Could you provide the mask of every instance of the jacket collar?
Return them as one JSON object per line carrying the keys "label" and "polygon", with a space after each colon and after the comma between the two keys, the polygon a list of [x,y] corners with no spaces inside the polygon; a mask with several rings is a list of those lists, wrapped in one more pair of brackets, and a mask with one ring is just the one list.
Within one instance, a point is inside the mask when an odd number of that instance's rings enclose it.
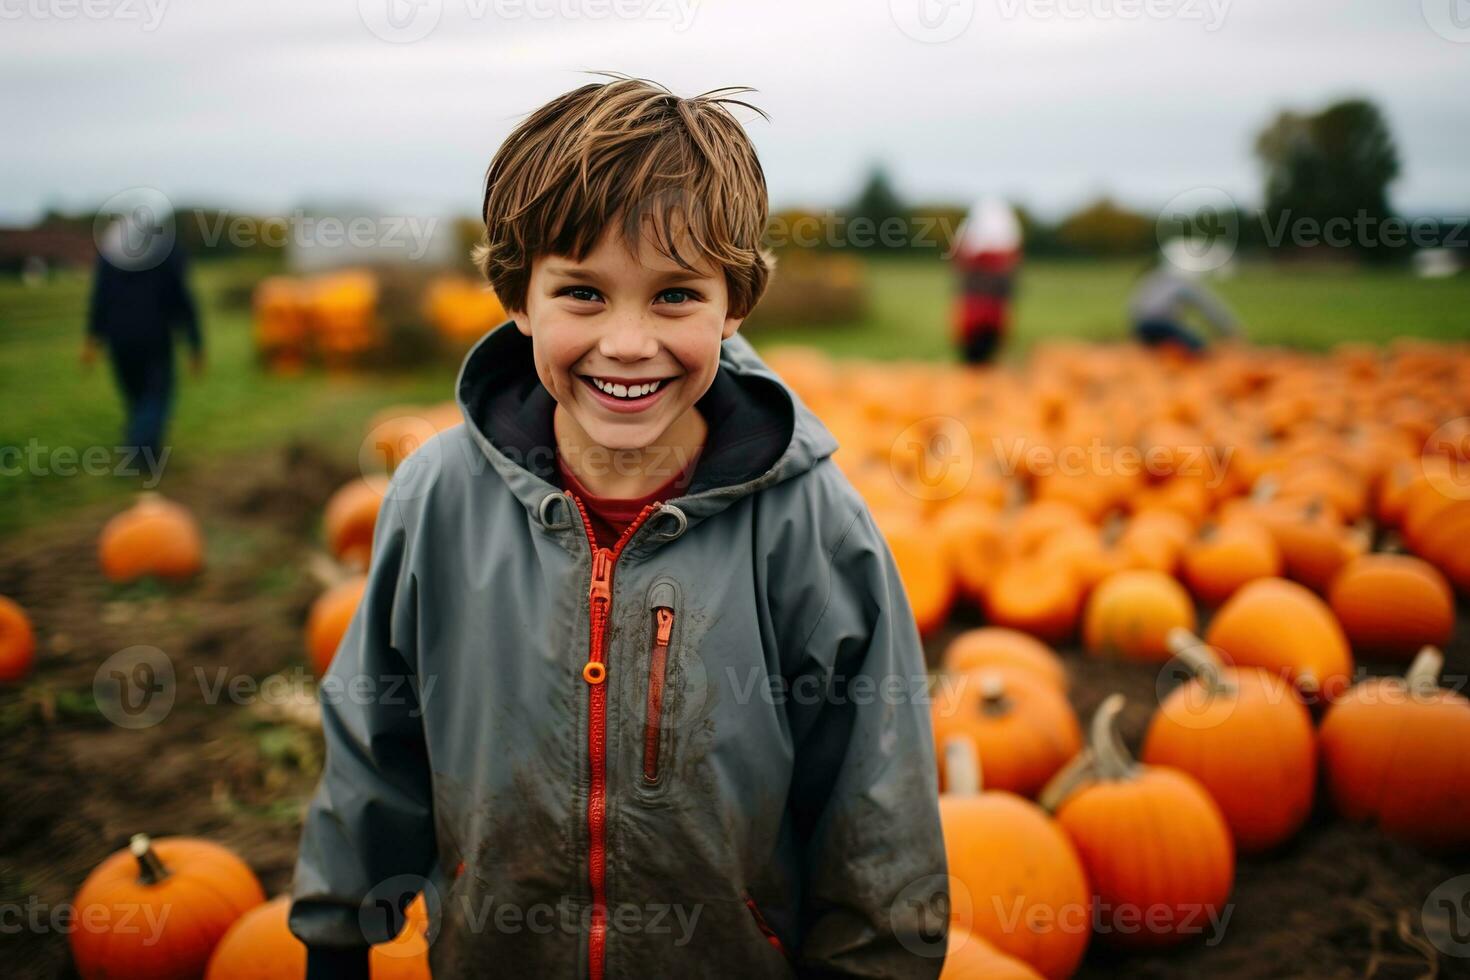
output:
{"label": "jacket collar", "polygon": [[[765,487],[804,472],[837,449],[834,438],[790,389],[758,359],[748,342],[737,334],[722,345],[720,363],[710,388],[696,403],[708,426],[708,436],[685,494],[669,502],[680,508],[690,525]],[[471,436],[515,495],[537,515],[547,494],[556,494],[556,454],[552,415],[555,402],[535,373],[531,342],[510,320],[483,337],[464,359],[457,383],[457,398]]]}

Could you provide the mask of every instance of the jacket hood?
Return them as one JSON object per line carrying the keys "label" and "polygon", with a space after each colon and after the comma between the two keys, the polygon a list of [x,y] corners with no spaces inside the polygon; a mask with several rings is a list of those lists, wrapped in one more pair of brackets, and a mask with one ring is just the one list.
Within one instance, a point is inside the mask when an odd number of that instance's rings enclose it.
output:
{"label": "jacket hood", "polygon": [[[708,425],[708,434],[686,493],[670,500],[693,525],[756,491],[803,474],[837,450],[835,438],[801,400],[759,358],[750,344],[737,333],[722,344],[719,366],[709,390],[695,403]],[[536,375],[531,341],[509,320],[478,341],[463,361],[455,391],[469,434],[518,499],[535,515],[549,494],[560,494],[556,473],[556,445],[552,419],[555,401]]]}

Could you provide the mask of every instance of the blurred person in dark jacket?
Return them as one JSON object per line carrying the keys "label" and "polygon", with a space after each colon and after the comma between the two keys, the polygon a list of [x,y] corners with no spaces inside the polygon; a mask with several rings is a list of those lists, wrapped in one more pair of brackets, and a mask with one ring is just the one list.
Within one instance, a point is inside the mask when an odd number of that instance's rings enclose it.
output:
{"label": "blurred person in dark jacket", "polygon": [[95,362],[99,347],[105,346],[126,408],[125,445],[161,460],[162,444],[175,390],[174,335],[178,332],[188,344],[192,371],[197,377],[203,370],[203,347],[196,307],[188,287],[186,256],[172,234],[172,219],[136,210],[118,218],[102,233],[94,276],[82,360],[85,366]]}

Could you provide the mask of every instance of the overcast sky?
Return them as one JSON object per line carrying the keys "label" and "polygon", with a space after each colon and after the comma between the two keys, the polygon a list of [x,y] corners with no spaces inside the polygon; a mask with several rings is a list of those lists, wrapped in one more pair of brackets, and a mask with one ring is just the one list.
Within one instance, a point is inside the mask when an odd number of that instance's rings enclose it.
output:
{"label": "overcast sky", "polygon": [[29,221],[45,206],[90,207],[131,186],[154,186],[175,201],[274,211],[313,201],[359,201],[419,212],[476,212],[484,169],[495,148],[522,115],[600,67],[650,77],[685,95],[732,83],[751,85],[770,122],[745,115],[767,173],[773,205],[836,205],[851,195],[875,160],[887,164],[901,193],[911,200],[967,199],[995,190],[1052,215],[1106,192],[1139,206],[1156,206],[1191,187],[1220,186],[1246,206],[1258,203],[1260,177],[1250,152],[1254,133],[1281,107],[1313,109],[1342,96],[1367,95],[1384,108],[1404,159],[1393,202],[1405,212],[1470,213],[1470,0],[435,0],[0,0],[0,132],[0,222]]}

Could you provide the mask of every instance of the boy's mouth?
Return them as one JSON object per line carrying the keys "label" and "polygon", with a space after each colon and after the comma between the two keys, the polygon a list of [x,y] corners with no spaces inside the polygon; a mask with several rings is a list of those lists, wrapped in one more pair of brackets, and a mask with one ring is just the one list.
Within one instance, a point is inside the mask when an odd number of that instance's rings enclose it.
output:
{"label": "boy's mouth", "polygon": [[585,383],[597,401],[614,411],[623,412],[634,412],[643,410],[659,400],[662,394],[676,378],[669,377],[644,379],[596,376],[578,374],[578,378]]}

